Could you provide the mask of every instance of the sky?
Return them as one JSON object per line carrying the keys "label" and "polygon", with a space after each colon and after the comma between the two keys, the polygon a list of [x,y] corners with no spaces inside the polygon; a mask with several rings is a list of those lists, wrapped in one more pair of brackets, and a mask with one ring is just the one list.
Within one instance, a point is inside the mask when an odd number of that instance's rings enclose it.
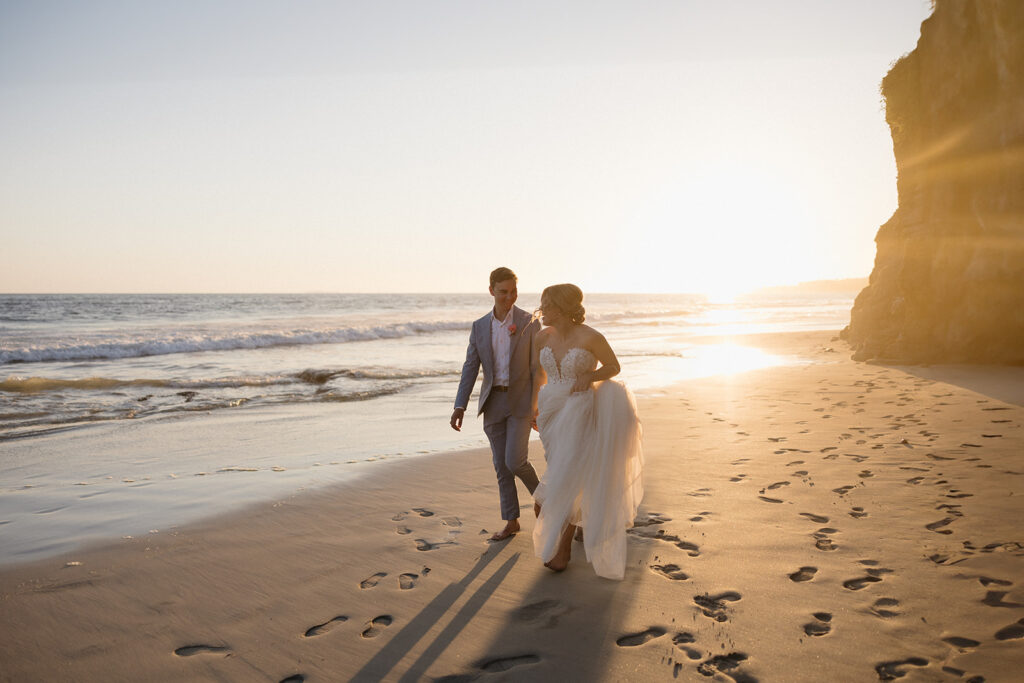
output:
{"label": "sky", "polygon": [[0,0],[0,292],[468,292],[486,290],[488,272],[501,264],[515,269],[526,293],[569,280],[592,292],[696,292],[725,297],[761,286],[869,275],[874,257],[874,235],[896,208],[895,165],[878,84],[894,61],[914,48],[929,0],[666,0],[561,2],[397,1],[357,2]]}

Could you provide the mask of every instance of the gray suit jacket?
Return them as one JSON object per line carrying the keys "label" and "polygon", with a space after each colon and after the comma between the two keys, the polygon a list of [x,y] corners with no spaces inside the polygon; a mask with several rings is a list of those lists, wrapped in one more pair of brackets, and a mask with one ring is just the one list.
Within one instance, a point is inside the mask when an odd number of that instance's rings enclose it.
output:
{"label": "gray suit jacket", "polygon": [[[538,321],[531,322],[531,315],[517,307],[513,306],[513,321],[517,328],[513,336],[510,355],[508,402],[512,416],[531,417],[532,382],[531,361],[535,335],[541,329]],[[456,408],[466,409],[481,366],[483,370],[483,380],[478,403],[478,415],[485,412],[487,401],[491,394],[494,376],[494,362],[491,341],[491,312],[473,323],[455,404]]]}

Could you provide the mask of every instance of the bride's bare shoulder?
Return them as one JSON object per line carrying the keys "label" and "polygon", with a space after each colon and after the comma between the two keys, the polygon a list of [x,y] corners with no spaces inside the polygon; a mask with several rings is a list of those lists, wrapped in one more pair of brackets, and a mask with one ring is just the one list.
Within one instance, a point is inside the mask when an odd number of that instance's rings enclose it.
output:
{"label": "bride's bare shoulder", "polygon": [[580,329],[581,337],[585,342],[589,342],[601,339],[602,341],[605,337],[598,331],[586,324],[581,324]]}

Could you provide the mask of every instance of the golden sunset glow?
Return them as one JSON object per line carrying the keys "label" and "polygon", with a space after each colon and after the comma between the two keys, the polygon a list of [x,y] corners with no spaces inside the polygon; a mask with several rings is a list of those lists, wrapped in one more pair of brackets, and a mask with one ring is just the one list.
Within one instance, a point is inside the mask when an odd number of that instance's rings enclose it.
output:
{"label": "golden sunset glow", "polygon": [[[588,292],[695,292],[722,302],[761,286],[867,275],[872,264],[874,232],[895,210],[895,170],[889,132],[878,103],[878,83],[894,58],[912,48],[928,2],[895,0],[863,7],[841,3],[744,3],[742,13],[727,3],[576,6],[577,10],[456,3],[397,12],[389,5],[323,4],[292,11],[273,4],[246,8],[243,26],[227,11],[145,3],[116,10],[83,4],[56,21],[33,20],[33,11],[0,13],[0,89],[11,106],[0,109],[4,266],[0,271],[0,291],[473,292],[496,264],[515,268],[527,293],[555,282],[576,282]],[[109,259],[110,244],[131,245],[131,259]]]}

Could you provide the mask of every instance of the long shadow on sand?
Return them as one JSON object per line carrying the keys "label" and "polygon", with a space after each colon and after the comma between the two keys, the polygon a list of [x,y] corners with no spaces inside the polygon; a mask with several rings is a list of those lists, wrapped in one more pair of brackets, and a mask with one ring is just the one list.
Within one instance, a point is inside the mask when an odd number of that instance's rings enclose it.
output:
{"label": "long shadow on sand", "polygon": [[[353,676],[352,681],[377,681],[383,679],[427,634],[447,613],[484,569],[501,554],[501,550],[492,549],[482,555],[461,581],[445,588],[407,624],[371,659]],[[504,580],[521,556],[517,552],[508,557],[500,567],[476,589],[451,620],[418,657],[402,676],[401,681],[421,681],[425,671],[469,623]]]}
{"label": "long shadow on sand", "polygon": [[920,366],[885,365],[884,366],[921,378],[954,385],[999,401],[1019,406],[1024,406],[1024,367],[968,365]]}
{"label": "long shadow on sand", "polygon": [[[492,674],[504,674],[508,680],[592,681],[607,678],[607,660],[625,634],[623,629],[633,585],[640,580],[641,555],[649,556],[650,548],[633,548],[629,555],[625,580],[616,581],[598,577],[585,559],[582,544],[576,542],[573,551],[573,561],[565,572],[557,574],[544,570],[524,592],[514,600],[497,634],[482,651],[486,654],[478,661],[468,663],[472,668],[433,679],[438,683],[467,683]],[[541,563],[531,556],[528,560]],[[415,680],[404,676],[403,681]]]}

